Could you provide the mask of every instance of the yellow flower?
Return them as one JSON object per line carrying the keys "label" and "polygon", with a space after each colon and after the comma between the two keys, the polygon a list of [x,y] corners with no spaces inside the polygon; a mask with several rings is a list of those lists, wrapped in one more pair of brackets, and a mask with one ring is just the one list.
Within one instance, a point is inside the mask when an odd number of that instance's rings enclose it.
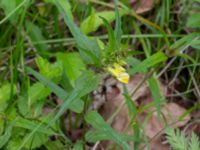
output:
{"label": "yellow flower", "polygon": [[107,68],[109,72],[121,82],[127,84],[129,82],[129,78],[130,78],[128,73],[126,71],[121,65],[114,63],[112,67],[109,67]]}
{"label": "yellow flower", "polygon": [[129,80],[129,74],[125,72],[120,74],[119,75],[117,78],[120,82],[127,84],[128,84]]}

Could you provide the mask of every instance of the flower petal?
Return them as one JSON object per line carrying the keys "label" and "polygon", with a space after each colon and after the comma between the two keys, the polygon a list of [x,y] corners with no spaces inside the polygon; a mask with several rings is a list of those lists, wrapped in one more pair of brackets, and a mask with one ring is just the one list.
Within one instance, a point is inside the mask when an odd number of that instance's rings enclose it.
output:
{"label": "flower petal", "polygon": [[129,74],[125,72],[124,72],[120,74],[119,75],[117,78],[120,82],[127,84],[129,82],[129,78],[130,78]]}

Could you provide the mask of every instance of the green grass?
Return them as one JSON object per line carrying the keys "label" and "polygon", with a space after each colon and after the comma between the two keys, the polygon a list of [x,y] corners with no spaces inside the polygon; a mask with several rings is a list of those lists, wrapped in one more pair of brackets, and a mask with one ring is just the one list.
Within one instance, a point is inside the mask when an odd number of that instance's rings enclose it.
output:
{"label": "green grass", "polygon": [[[78,0],[45,0],[41,1],[25,0],[0,0],[0,125],[0,150],[15,150],[42,149],[46,150],[69,149],[81,150],[90,145],[94,146],[105,140],[112,141],[116,144],[110,145],[111,149],[121,148],[125,150],[132,149],[130,142],[134,145],[134,150],[140,150],[150,146],[152,139],[147,138],[144,132],[146,122],[139,121],[138,114],[144,112],[146,108],[155,108],[159,117],[163,117],[160,111],[162,106],[170,101],[182,104],[188,109],[180,118],[179,122],[187,115],[199,109],[200,99],[199,57],[200,43],[200,17],[199,0],[165,0],[155,2],[154,7],[145,14],[137,14],[127,0],[115,1],[108,3],[103,0],[89,0],[83,3]],[[140,72],[145,76],[128,94],[126,84],[123,85],[124,100],[106,121],[97,110],[91,110],[93,98],[91,93],[99,87],[103,77],[109,73],[107,68],[112,67],[114,63],[120,64],[131,77]],[[146,80],[154,101],[144,106],[137,106],[133,103],[131,98]],[[113,119],[117,116],[124,105],[128,106],[128,116],[130,120],[124,133],[119,133],[111,127]],[[185,141],[187,137],[181,133],[176,133],[170,130],[168,136],[168,141],[175,150],[180,141],[175,140],[180,136]],[[198,150],[198,138],[193,133],[191,139],[186,142],[189,149]],[[167,85],[172,93],[165,97],[159,84],[160,79]],[[81,130],[81,134],[74,139],[71,133]],[[146,120],[152,116],[152,112],[148,112]],[[128,134],[130,129],[134,129],[134,134]],[[191,122],[195,123],[198,119],[194,118]],[[124,67],[122,61],[127,63]]]}

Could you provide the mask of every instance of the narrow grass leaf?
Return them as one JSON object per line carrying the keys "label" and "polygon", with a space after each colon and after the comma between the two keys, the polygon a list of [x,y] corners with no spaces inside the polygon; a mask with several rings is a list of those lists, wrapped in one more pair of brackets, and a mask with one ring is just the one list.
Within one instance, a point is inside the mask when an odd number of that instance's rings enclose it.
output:
{"label": "narrow grass leaf", "polygon": [[76,99],[80,99],[83,96],[90,93],[92,91],[96,89],[98,85],[99,81],[99,77],[95,75],[90,71],[86,72],[85,71],[82,75],[77,81],[75,85],[75,87],[74,89],[69,95],[66,99],[63,104],[60,108],[53,121],[57,120],[69,107],[69,105],[71,105]]}
{"label": "narrow grass leaf", "polygon": [[[146,57],[148,58],[150,56],[151,52],[151,48],[152,47],[148,46],[148,40],[149,42],[148,38],[144,37],[140,37],[142,38],[139,38],[140,43],[141,41],[142,47],[143,49]],[[133,21],[133,26],[135,30],[136,34],[141,35],[142,35],[141,31],[138,25],[134,22]]]}
{"label": "narrow grass leaf", "polygon": [[129,115],[131,118],[135,118],[135,117],[137,114],[137,109],[133,101],[128,92],[127,86],[126,88],[124,85],[123,90],[124,88],[124,93],[123,94],[125,98],[127,106],[129,111]]}
{"label": "narrow grass leaf", "polygon": [[[84,103],[80,99],[80,97],[76,97],[75,99],[76,100],[72,102],[72,101],[67,102],[68,100],[68,95],[69,97],[71,93],[75,93],[75,90],[71,92],[70,94],[69,93],[60,87],[58,86],[54,83],[37,72],[31,69],[32,68],[27,68],[28,73],[30,73],[36,77],[40,82],[46,86],[62,100],[63,100],[65,104],[66,103],[65,105],[65,107],[67,107],[73,111],[78,113],[83,110]],[[97,86],[96,82],[92,82],[96,85],[94,86]],[[68,106],[66,106],[66,105],[70,105]],[[80,92],[79,93],[80,95]],[[77,101],[78,100],[80,101]]]}
{"label": "narrow grass leaf", "polygon": [[27,70],[27,72],[31,74],[37,78],[38,80],[52,91],[61,98],[66,98],[68,96],[67,91],[64,90],[51,81],[45,77],[43,76],[39,73],[28,67],[26,68]]}
{"label": "narrow grass leaf", "polygon": [[110,140],[110,138],[107,133],[100,131],[88,131],[85,135],[85,137],[87,141],[95,143],[95,142],[105,140]]}
{"label": "narrow grass leaf", "polygon": [[86,62],[91,64],[95,64],[96,66],[100,66],[101,64],[100,60],[101,52],[100,48],[96,40],[88,39],[90,38],[86,37],[74,23],[69,16],[63,7],[61,3],[57,0],[56,0],[56,4],[59,9],[64,17],[65,21],[65,22],[69,28],[73,36],[74,37],[79,49],[80,53],[82,57],[85,61]]}
{"label": "narrow grass leaf", "polygon": [[[32,43],[41,41],[45,41],[46,40],[42,34],[42,32],[40,28],[36,25],[29,21],[26,21],[26,26],[27,32],[29,36]],[[49,49],[47,44],[46,43],[42,43],[40,44],[34,45],[39,54],[43,54],[47,53],[48,49]]]}
{"label": "narrow grass leaf", "polygon": [[117,6],[118,2],[118,0],[114,0],[115,6],[115,14],[116,18],[115,25],[115,32],[114,30],[115,38],[116,50],[119,50],[121,45],[121,39],[122,33],[121,24],[121,20],[118,8],[118,4]]}
{"label": "narrow grass leaf", "polygon": [[191,44],[191,46],[195,49],[200,50],[200,38],[196,38],[198,39],[193,40]]}
{"label": "narrow grass leaf", "polygon": [[158,82],[156,78],[155,77],[151,77],[148,81],[149,86],[154,102],[154,106],[155,104],[157,111],[159,117],[160,115],[161,111],[160,113],[161,106],[163,102],[163,98],[164,98],[160,89],[159,83]]}
{"label": "narrow grass leaf", "polygon": [[197,33],[192,33],[190,34],[185,36],[178,40],[173,44],[170,46],[171,52],[169,53],[173,53],[178,54],[183,52],[183,50],[184,50],[191,45],[192,45],[193,42],[196,41],[197,38],[199,38],[199,34]]}
{"label": "narrow grass leaf", "polygon": [[151,67],[153,67],[158,64],[167,60],[168,57],[162,52],[158,52],[156,53],[151,56],[147,58],[143,61],[137,65],[132,67],[132,68],[129,69],[129,73],[132,75],[138,72],[146,72],[148,68],[149,69]]}
{"label": "narrow grass leaf", "polygon": [[64,101],[63,105],[60,108],[54,119],[53,119],[51,123],[52,123],[60,117],[66,110],[70,108],[73,110],[77,109],[76,108],[72,108],[73,104],[72,106],[73,101],[74,101],[89,93],[95,89],[98,85],[99,81],[99,77],[95,75],[90,71],[84,72],[80,78],[76,82],[74,90],[70,93],[66,94],[66,92],[61,88],[49,80],[44,77],[40,74],[30,68],[27,68],[28,73],[30,73],[33,75],[41,82],[46,86],[59,97]]}
{"label": "narrow grass leaf", "polygon": [[26,1],[27,0],[1,0],[0,2],[0,6],[4,11],[6,16],[4,19],[0,21],[1,22],[0,24],[2,24],[5,20],[5,18],[7,18],[6,20],[9,19],[10,20],[12,24],[16,24],[19,18],[19,14],[23,11],[21,11],[22,9],[21,7],[23,6]]}
{"label": "narrow grass leaf", "polygon": [[138,150],[139,148],[140,142],[141,144],[140,132],[140,128],[138,123],[137,122],[133,124],[134,136],[134,150]]}
{"label": "narrow grass leaf", "polygon": [[[104,132],[103,132],[100,130],[96,131],[88,131],[85,136],[85,137],[87,140],[87,141],[95,143],[94,142],[105,140],[113,140],[111,136],[108,136],[108,133]],[[129,135],[119,134],[119,136],[121,136],[126,142],[134,140],[133,139],[133,137]]]}
{"label": "narrow grass leaf", "polygon": [[131,149],[127,142],[127,138],[125,138],[125,136],[118,133],[113,130],[103,119],[97,112],[93,111],[90,112],[89,112],[85,115],[85,119],[87,123],[92,125],[95,129],[97,129],[98,134],[100,135],[95,138],[94,136],[96,135],[91,132],[90,132],[86,134],[87,136],[85,137],[91,139],[91,137],[94,137],[96,140],[102,140],[104,138],[109,139],[114,141],[124,149],[127,150],[131,150]]}
{"label": "narrow grass leaf", "polygon": [[108,56],[110,53],[110,52],[115,51],[115,46],[116,44],[114,32],[111,26],[107,20],[105,18],[101,17],[101,18],[103,21],[105,26],[106,26],[108,33],[108,48],[106,52],[108,52]]}
{"label": "narrow grass leaf", "polygon": [[56,135],[58,134],[51,129],[49,128],[45,128],[47,127],[43,124],[38,127],[38,122],[32,121],[27,119],[21,118],[20,118],[16,121],[15,126],[16,127],[18,127],[30,130],[31,131],[35,129],[36,128],[37,128],[37,132],[38,132],[48,135]]}

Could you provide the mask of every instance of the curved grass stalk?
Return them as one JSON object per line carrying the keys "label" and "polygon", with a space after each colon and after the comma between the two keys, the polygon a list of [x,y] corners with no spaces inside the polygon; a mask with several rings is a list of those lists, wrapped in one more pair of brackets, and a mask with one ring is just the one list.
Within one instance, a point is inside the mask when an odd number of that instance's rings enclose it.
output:
{"label": "curved grass stalk", "polygon": [[25,0],[22,2],[13,10],[5,17],[0,21],[0,25],[4,23],[6,21],[17,11],[24,5],[26,5],[24,4],[30,0]]}

